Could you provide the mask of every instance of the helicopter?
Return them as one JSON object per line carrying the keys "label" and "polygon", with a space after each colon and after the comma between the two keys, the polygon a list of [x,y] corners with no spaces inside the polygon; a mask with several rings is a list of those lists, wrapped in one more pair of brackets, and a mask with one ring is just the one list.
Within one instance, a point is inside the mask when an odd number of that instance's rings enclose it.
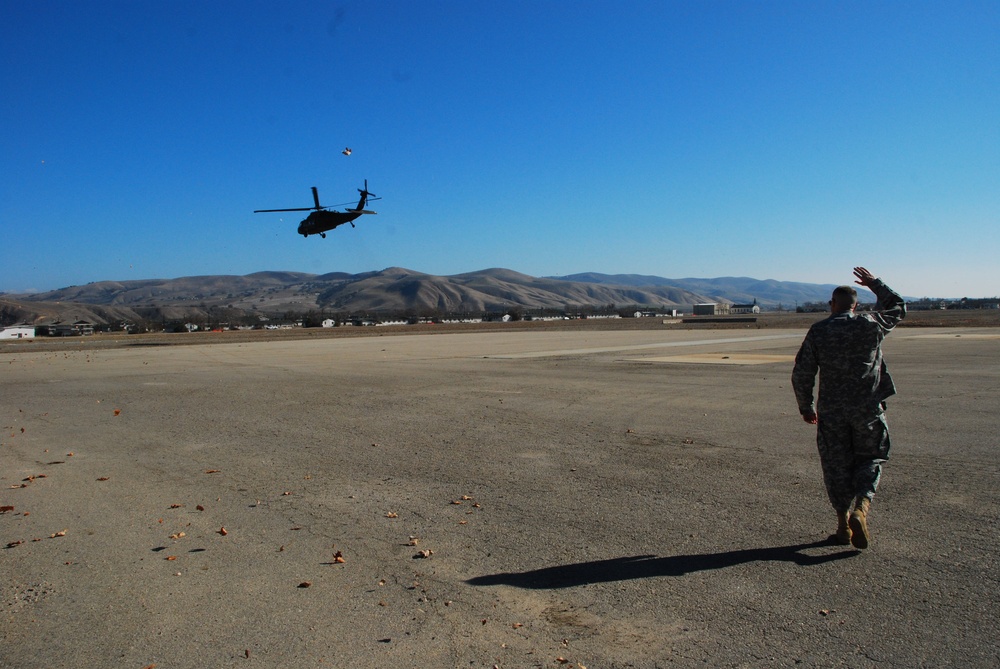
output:
{"label": "helicopter", "polygon": [[326,232],[346,223],[350,223],[352,227],[356,227],[353,221],[362,215],[369,214],[377,214],[377,212],[364,208],[370,197],[371,201],[382,199],[368,191],[367,179],[364,180],[364,188],[357,189],[361,196],[356,207],[342,211],[335,211],[332,207],[339,207],[351,203],[329,206],[320,206],[317,187],[311,187],[314,203],[314,207],[258,210],[253,213],[262,213],[296,211],[311,211],[308,217],[300,222],[297,232],[307,238],[310,234],[319,234],[322,238],[326,237]]}

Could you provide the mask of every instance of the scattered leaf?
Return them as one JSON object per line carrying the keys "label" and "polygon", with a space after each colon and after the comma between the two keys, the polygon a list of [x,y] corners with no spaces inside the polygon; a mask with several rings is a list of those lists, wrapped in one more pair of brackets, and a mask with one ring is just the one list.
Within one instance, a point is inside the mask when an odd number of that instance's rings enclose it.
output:
{"label": "scattered leaf", "polygon": [[341,551],[338,550],[333,557],[333,562],[339,564],[345,563],[345,559]]}
{"label": "scattered leaf", "polygon": [[172,556],[166,556],[164,559],[168,561],[175,561],[177,558],[177,556],[176,556],[170,555]]}
{"label": "scattered leaf", "polygon": [[218,473],[222,470],[214,469],[207,469],[209,470],[205,470],[206,475],[207,474],[211,474]]}
{"label": "scattered leaf", "polygon": [[17,540],[7,543],[6,546],[8,548],[12,548],[25,542],[22,541],[24,540]]}
{"label": "scattered leaf", "polygon": [[176,504],[171,504],[169,508],[172,509],[182,508],[185,505],[181,504],[178,504],[174,503]]}
{"label": "scattered leaf", "polygon": [[114,409],[114,416],[119,416],[121,413],[121,409]]}
{"label": "scattered leaf", "polygon": [[171,535],[170,536],[169,538],[174,539],[179,539],[187,535],[182,531]]}
{"label": "scattered leaf", "polygon": [[5,513],[10,511],[14,511],[15,507],[11,505],[7,505],[3,506],[0,506],[0,513]]}
{"label": "scattered leaf", "polygon": [[50,538],[53,538],[66,536],[67,530],[65,529],[61,531],[59,531],[51,535],[50,534]]}
{"label": "scattered leaf", "polygon": [[108,477],[104,476],[106,477],[101,477],[97,478],[97,481],[105,481],[109,480],[110,477]]}
{"label": "scattered leaf", "polygon": [[386,519],[387,518],[398,518],[398,514],[394,512],[390,511],[385,514]]}
{"label": "scattered leaf", "polygon": [[204,511],[205,510],[203,506],[201,505],[197,505],[196,508],[196,510],[200,511]]}
{"label": "scattered leaf", "polygon": [[473,499],[473,497],[466,495],[462,495],[460,499],[468,501]]}
{"label": "scattered leaf", "polygon": [[227,529],[223,526],[218,530],[218,534],[224,536],[228,535],[228,533]]}
{"label": "scattered leaf", "polygon": [[302,588],[307,588],[311,587],[312,583],[313,582],[305,581],[300,583],[297,587]]}
{"label": "scattered leaf", "polygon": [[289,491],[286,491],[281,494],[284,496],[288,496],[293,494],[293,493]]}
{"label": "scattered leaf", "polygon": [[420,551],[412,557],[415,559],[424,559],[428,558],[433,554],[432,550],[425,550]]}
{"label": "scattered leaf", "polygon": [[513,623],[512,627],[515,629],[517,629],[524,626],[520,623]]}

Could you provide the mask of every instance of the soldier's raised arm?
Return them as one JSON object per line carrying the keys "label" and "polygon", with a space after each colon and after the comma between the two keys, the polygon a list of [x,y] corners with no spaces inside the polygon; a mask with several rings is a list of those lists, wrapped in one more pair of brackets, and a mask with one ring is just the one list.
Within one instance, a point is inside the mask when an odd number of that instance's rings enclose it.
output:
{"label": "soldier's raised arm", "polygon": [[867,269],[863,267],[854,267],[854,273],[857,278],[856,283],[870,289],[876,296],[877,300],[875,317],[880,326],[887,332],[895,327],[906,315],[906,309],[905,302],[901,296],[890,288],[879,278],[874,275]]}

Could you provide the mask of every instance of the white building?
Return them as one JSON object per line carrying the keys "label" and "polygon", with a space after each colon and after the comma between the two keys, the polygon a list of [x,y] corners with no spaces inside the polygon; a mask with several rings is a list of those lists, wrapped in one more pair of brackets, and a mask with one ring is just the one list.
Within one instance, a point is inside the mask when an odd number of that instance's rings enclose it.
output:
{"label": "white building", "polygon": [[35,327],[30,325],[11,325],[13,326],[0,327],[0,339],[14,339],[35,338]]}
{"label": "white building", "polygon": [[737,314],[760,314],[760,309],[755,298],[753,304],[735,304],[731,306],[730,313]]}

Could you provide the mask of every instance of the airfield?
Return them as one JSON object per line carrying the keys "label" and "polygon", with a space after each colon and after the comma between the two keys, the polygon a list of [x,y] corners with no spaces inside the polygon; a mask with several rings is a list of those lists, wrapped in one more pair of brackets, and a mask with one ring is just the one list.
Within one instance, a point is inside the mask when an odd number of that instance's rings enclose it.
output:
{"label": "airfield", "polygon": [[1000,327],[899,327],[883,346],[899,395],[888,402],[893,448],[870,518],[873,545],[864,553],[825,542],[836,523],[822,486],[813,428],[799,418],[788,377],[808,322],[786,322],[761,328],[581,327],[366,332],[367,336],[276,336],[265,341],[218,334],[28,342],[0,346],[0,572],[0,667],[248,668],[553,667],[994,667],[1000,665],[1000,574],[1000,467],[997,456],[997,411],[1000,407]]}

